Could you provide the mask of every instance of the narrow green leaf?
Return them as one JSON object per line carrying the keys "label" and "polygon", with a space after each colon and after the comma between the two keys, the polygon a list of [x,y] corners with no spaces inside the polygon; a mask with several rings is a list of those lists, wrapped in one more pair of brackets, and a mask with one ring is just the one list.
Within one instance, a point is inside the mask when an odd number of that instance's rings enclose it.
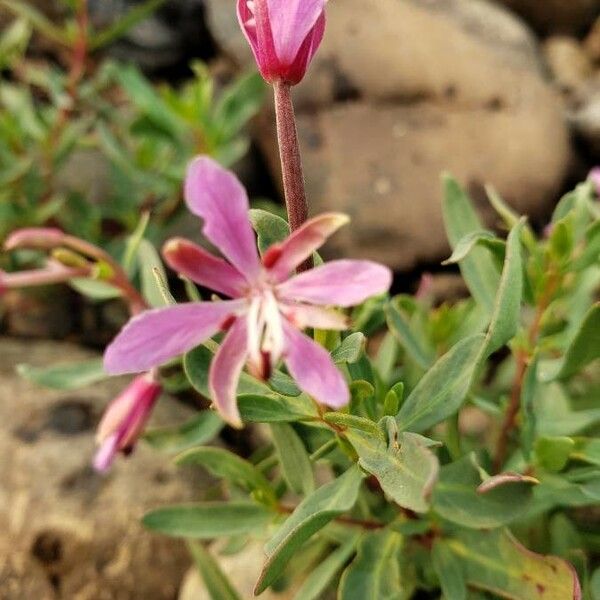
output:
{"label": "narrow green leaf", "polygon": [[56,365],[49,367],[41,368],[33,367],[27,364],[21,364],[17,366],[17,373],[26,379],[44,387],[61,390],[75,390],[101,381],[109,377],[105,372],[103,368],[103,360],[100,358],[86,361]]}
{"label": "narrow green leaf", "polygon": [[115,287],[103,281],[85,278],[74,278],[69,281],[69,285],[78,292],[83,295],[88,297],[93,300],[98,301],[103,301],[118,298],[122,296],[122,292]]}
{"label": "narrow green leaf", "polygon": [[435,359],[435,353],[420,340],[417,334],[413,331],[409,322],[401,308],[400,303],[401,297],[395,297],[387,306],[385,311],[389,329],[401,346],[415,363],[423,369],[429,368]]}
{"label": "narrow green leaf", "polygon": [[520,399],[522,420],[521,429],[521,441],[523,454],[526,460],[529,460],[537,433],[537,422],[534,402],[538,387],[538,357],[536,354],[533,358],[527,368],[524,378]]}
{"label": "narrow green leaf", "polygon": [[14,14],[24,19],[49,39],[62,45],[66,45],[68,41],[65,34],[60,28],[56,26],[42,13],[28,3],[22,2],[18,0],[1,0],[0,4]]}
{"label": "narrow green leaf", "polygon": [[521,232],[524,222],[522,219],[511,231],[507,240],[505,261],[495,301],[490,325],[489,325],[484,353],[489,355],[505,345],[516,333],[520,322],[523,280],[523,268],[521,250]]}
{"label": "narrow green leaf", "polygon": [[194,464],[201,465],[216,477],[221,478],[252,491],[260,491],[270,502],[275,503],[276,499],[272,486],[262,473],[252,464],[225,449],[205,446],[191,449],[177,457],[176,461],[177,465],[190,465]]}
{"label": "narrow green leaf", "polygon": [[201,543],[189,541],[188,547],[212,600],[241,600],[241,598],[209,551]]}
{"label": "narrow green leaf", "polygon": [[286,422],[292,422],[304,420],[313,420],[317,418],[317,410],[315,406],[307,396],[303,395],[296,397],[278,396],[272,393],[268,395],[256,394],[239,394],[238,399],[238,407],[243,420],[247,422],[273,423]]}
{"label": "narrow green leaf", "polygon": [[394,531],[385,530],[365,534],[359,544],[356,558],[345,571],[341,579],[338,595],[339,600],[364,600],[368,599],[387,600],[396,600],[403,597],[400,564],[397,556],[401,547],[402,537]]}
{"label": "narrow green leaf", "polygon": [[271,423],[271,429],[272,435],[284,476],[291,490],[299,494],[309,495],[313,492],[315,487],[314,478],[312,467],[307,451],[302,441],[292,426],[286,423]]}
{"label": "narrow green leaf", "polygon": [[336,517],[351,510],[357,499],[363,476],[358,467],[354,466],[333,481],[319,488],[303,500],[266,545],[267,561],[255,588],[255,595],[260,594],[278,578],[289,561],[297,550],[311,537]]}
{"label": "narrow green leaf", "polygon": [[194,446],[204,444],[214,439],[224,426],[223,422],[216,412],[208,410],[204,410],[197,416],[177,427],[167,427],[154,429],[147,431],[144,435],[144,439],[152,446],[157,449],[168,452],[179,452]]}
{"label": "narrow green leaf", "polygon": [[158,308],[166,306],[170,303],[165,300],[165,296],[160,286],[157,282],[157,275],[160,282],[167,282],[167,275],[160,257],[158,253],[152,244],[148,240],[142,239],[139,243],[137,254],[141,280],[141,288],[142,294],[146,301],[153,307]]}
{"label": "narrow green leaf", "polygon": [[290,232],[288,223],[283,218],[262,209],[250,209],[250,217],[253,227],[257,233],[259,249],[262,255],[272,245],[276,243],[280,243],[288,237]]}
{"label": "narrow green leaf", "polygon": [[461,562],[444,541],[440,540],[435,543],[432,550],[432,565],[440,581],[440,585],[445,598],[449,600],[467,600],[467,588],[465,576]]}
{"label": "narrow green leaf", "polygon": [[508,531],[502,529],[491,531],[460,530],[445,542],[461,563],[469,585],[511,600],[581,600],[581,589],[574,569],[565,561],[556,557],[539,555],[527,550],[516,541]]}
{"label": "narrow green leaf", "polygon": [[490,251],[497,264],[502,265],[505,255],[506,249],[506,245],[504,241],[499,239],[493,232],[486,230],[476,230],[465,235],[456,244],[450,257],[442,262],[442,265],[458,264],[467,257],[476,247],[480,246]]}
{"label": "narrow green leaf", "polygon": [[338,572],[340,572],[354,552],[360,536],[358,535],[353,535],[328,556],[328,557],[315,568],[311,572],[295,595],[293,600],[319,600],[332,582]]}
{"label": "narrow green leaf", "polygon": [[468,528],[480,529],[500,527],[520,517],[528,510],[533,498],[532,480],[517,477],[514,481],[509,478],[501,485],[495,485],[485,493],[481,493],[482,479],[474,455],[468,455],[457,461],[441,468],[438,482],[433,491],[432,503],[435,511],[448,520]]}
{"label": "narrow green leaf", "polygon": [[571,459],[589,463],[595,465],[600,466],[600,438],[575,438],[575,445],[570,456]]}
{"label": "narrow green leaf", "polygon": [[354,429],[376,438],[384,439],[382,431],[376,423],[366,418],[349,414],[337,412],[326,412],[323,417],[326,422],[340,427]]}
{"label": "narrow green leaf", "polygon": [[331,353],[332,359],[336,364],[351,363],[357,362],[365,346],[365,337],[363,333],[355,332],[346,337]]}
{"label": "narrow green leaf", "polygon": [[[480,248],[474,248],[469,255],[460,264],[461,272],[470,291],[475,301],[485,309],[487,314],[491,315],[494,309],[494,301],[499,283],[499,277],[492,257],[487,250]],[[445,225],[450,244],[454,248],[465,235],[483,229],[481,222],[469,198],[457,182],[447,174],[444,178],[445,194],[443,208]]]}
{"label": "narrow green leaf", "polygon": [[376,477],[384,492],[401,507],[421,513],[429,509],[429,497],[437,478],[439,467],[437,458],[423,443],[420,436],[408,432],[390,436],[389,442],[358,430],[349,430],[346,435],[358,454],[360,466],[366,471]]}
{"label": "narrow green leaf", "polygon": [[538,464],[545,469],[555,472],[561,471],[566,465],[575,446],[575,441],[569,437],[560,436],[558,437],[541,437],[536,440],[535,445],[535,457]]}
{"label": "narrow green leaf", "polygon": [[166,507],[147,513],[142,519],[143,525],[154,531],[170,536],[195,539],[209,539],[263,531],[273,517],[273,513],[263,506],[258,504],[247,502],[208,502],[199,504],[181,505]]}
{"label": "narrow green leaf", "polygon": [[483,333],[463,339],[438,360],[433,366],[422,378],[402,406],[396,418],[399,429],[421,432],[446,419],[458,410],[467,396],[478,366],[477,362],[482,350],[485,339]]}

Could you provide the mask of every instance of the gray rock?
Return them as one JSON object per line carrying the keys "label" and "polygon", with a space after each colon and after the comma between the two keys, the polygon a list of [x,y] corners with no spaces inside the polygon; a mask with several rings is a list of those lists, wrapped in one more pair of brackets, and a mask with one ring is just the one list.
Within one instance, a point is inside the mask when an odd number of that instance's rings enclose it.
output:
{"label": "gray rock", "polygon": [[581,88],[586,83],[593,73],[593,66],[581,43],[576,38],[567,36],[552,36],[546,40],[543,46],[544,55],[554,80],[561,90],[567,93],[573,92]]}
{"label": "gray rock", "polygon": [[600,77],[596,76],[588,84],[578,95],[576,106],[569,113],[569,121],[576,136],[582,140],[593,154],[593,158],[597,163],[600,159]]}
{"label": "gray rock", "polygon": [[578,34],[590,26],[600,11],[600,0],[499,0],[504,4],[528,21],[537,31],[543,34]]}
{"label": "gray rock", "polygon": [[[107,476],[99,476],[89,467],[94,447],[94,429],[104,407],[122,388],[124,379],[115,379],[76,393],[48,391],[25,381],[15,374],[15,365],[26,362],[41,366],[61,361],[80,360],[94,356],[66,343],[42,342],[30,343],[1,338],[0,443],[0,580],[8,582],[0,595],[9,599],[62,600],[80,599],[99,600],[170,600],[176,597],[182,577],[191,563],[181,542],[149,533],[141,527],[140,518],[148,509],[171,503],[190,501],[195,496],[202,481],[174,467],[168,458],[140,443],[129,460],[120,460]],[[177,423],[188,419],[193,412],[164,397],[159,403],[153,418],[155,425]]]}

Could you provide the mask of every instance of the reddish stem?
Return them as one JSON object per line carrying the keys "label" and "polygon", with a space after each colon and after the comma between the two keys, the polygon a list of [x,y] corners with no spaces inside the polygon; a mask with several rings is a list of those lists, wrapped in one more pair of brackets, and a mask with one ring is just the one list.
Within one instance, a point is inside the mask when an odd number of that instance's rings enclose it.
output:
{"label": "reddish stem", "polygon": [[[283,185],[290,229],[294,231],[303,225],[308,220],[308,205],[306,196],[302,162],[299,146],[295,115],[291,93],[291,86],[285,82],[279,81],[273,84],[274,92],[277,132],[282,173]],[[312,267],[312,260],[308,260],[298,269],[301,271]]]}

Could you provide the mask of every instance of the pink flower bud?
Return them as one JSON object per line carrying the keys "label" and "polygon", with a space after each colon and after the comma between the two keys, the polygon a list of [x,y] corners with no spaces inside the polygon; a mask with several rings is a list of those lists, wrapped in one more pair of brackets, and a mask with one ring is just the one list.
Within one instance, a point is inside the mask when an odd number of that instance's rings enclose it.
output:
{"label": "pink flower bud", "polygon": [[89,267],[68,267],[60,263],[53,261],[48,261],[45,267],[39,269],[35,269],[12,273],[7,273],[4,271],[0,270],[0,294],[9,289],[14,289],[47,285],[66,282],[73,278],[89,276]]}
{"label": "pink flower bud", "polygon": [[588,175],[588,179],[593,185],[597,195],[600,197],[600,167],[595,167],[590,170]]}
{"label": "pink flower bud", "polygon": [[5,251],[21,248],[51,249],[60,245],[64,242],[65,235],[60,229],[54,228],[23,228],[15,231],[9,235],[4,244]]}
{"label": "pink flower bud", "polygon": [[238,17],[242,30],[250,45],[262,76],[269,83],[282,82],[292,85],[299,83],[303,78],[323,38],[325,27],[325,9],[326,0],[238,0]]}
{"label": "pink flower bud", "polygon": [[97,440],[99,448],[94,458],[94,468],[102,472],[107,470],[113,462],[118,451],[127,454],[131,452],[144,429],[154,406],[162,390],[161,385],[156,381],[150,372],[136,377],[124,391],[115,399],[111,403],[105,412],[97,431]]}

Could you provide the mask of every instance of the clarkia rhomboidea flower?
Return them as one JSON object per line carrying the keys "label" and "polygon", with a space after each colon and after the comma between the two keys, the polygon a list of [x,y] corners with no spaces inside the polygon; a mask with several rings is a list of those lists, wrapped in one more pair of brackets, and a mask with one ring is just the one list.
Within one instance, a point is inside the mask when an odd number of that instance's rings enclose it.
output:
{"label": "clarkia rhomboidea flower", "polygon": [[99,471],[105,471],[110,467],[117,453],[121,452],[127,454],[132,451],[150,416],[155,403],[162,390],[160,385],[154,378],[153,373],[146,373],[136,377],[130,384],[109,406],[104,414],[97,431],[97,441],[99,448],[94,459],[94,468]]}
{"label": "clarkia rhomboidea flower", "polygon": [[349,307],[360,303],[370,296],[385,292],[390,287],[392,275],[388,268],[369,261],[337,260],[294,276],[295,270],[341,226],[347,222],[347,217],[339,214],[324,214],[307,222],[281,243],[271,247],[260,260],[249,216],[249,202],[244,188],[234,175],[207,157],[199,157],[189,167],[185,189],[186,202],[190,211],[203,219],[203,233],[222,253],[226,260],[216,257],[189,241],[177,238],[166,243],[163,253],[166,261],[176,271],[197,283],[230,298],[222,301],[188,303],[147,311],[133,318],[106,350],[105,369],[112,374],[146,371],[190,350],[222,330],[227,333],[210,366],[209,385],[213,402],[224,419],[234,426],[242,426],[236,402],[237,383],[244,365],[257,377],[266,379],[281,358],[301,389],[321,403],[333,407],[343,407],[349,400],[349,391],[345,380],[326,350],[300,331],[305,328],[344,330],[348,326],[346,316],[324,307],[331,306]]}
{"label": "clarkia rhomboidea flower", "polygon": [[271,83],[280,81],[292,85],[299,83],[303,78],[323,38],[325,27],[325,8],[326,0],[238,0],[237,8],[240,25],[250,45],[261,73],[265,80]]}

